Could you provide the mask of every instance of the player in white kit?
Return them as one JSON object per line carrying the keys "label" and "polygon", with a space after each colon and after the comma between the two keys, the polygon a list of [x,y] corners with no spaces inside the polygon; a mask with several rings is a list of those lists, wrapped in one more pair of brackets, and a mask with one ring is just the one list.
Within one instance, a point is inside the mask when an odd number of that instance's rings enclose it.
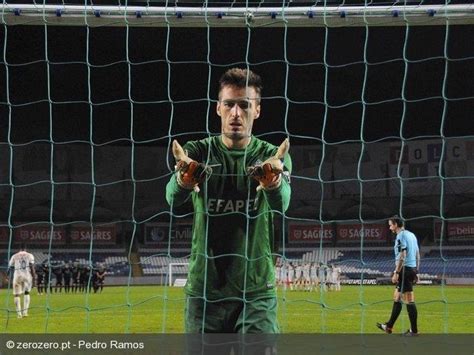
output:
{"label": "player in white kit", "polygon": [[303,282],[302,271],[302,266],[300,263],[296,263],[295,270],[295,285],[297,290],[302,288],[301,287]]}
{"label": "player in white kit", "polygon": [[290,290],[293,290],[294,288],[294,284],[293,282],[295,278],[295,269],[292,263],[290,262],[288,265],[288,283],[290,286]]}
{"label": "player in white kit", "polygon": [[287,272],[287,268],[286,261],[283,261],[281,265],[280,272],[280,276],[279,278],[280,282],[280,286],[283,286],[284,290],[286,290],[288,282],[287,278],[288,278]]}
{"label": "player in white kit", "polygon": [[311,283],[310,272],[310,263],[305,263],[303,267],[303,276],[304,290],[309,292]]}
{"label": "player in white kit", "polygon": [[319,281],[318,275],[319,269],[318,271],[318,266],[316,263],[312,263],[310,268],[311,286],[311,291],[313,290],[318,291]]}
{"label": "player in white kit", "polygon": [[327,267],[322,263],[320,263],[319,270],[319,277],[320,287],[321,291],[327,291],[326,278],[326,271]]}
{"label": "player in white kit", "polygon": [[[34,265],[34,256],[26,251],[26,246],[21,244],[20,251],[12,256],[9,262],[9,270],[13,270],[13,285],[14,301],[18,318],[27,317],[30,303],[30,291],[33,286],[33,282],[36,277]],[[21,295],[24,295],[23,300],[23,309],[21,306]]]}
{"label": "player in white kit", "polygon": [[338,266],[337,267],[333,265],[333,272],[332,277],[333,275],[334,288],[336,291],[340,291],[341,289],[341,283],[340,281],[342,269]]}
{"label": "player in white kit", "polygon": [[326,283],[328,290],[333,290],[333,270],[332,266],[328,266],[326,270]]}

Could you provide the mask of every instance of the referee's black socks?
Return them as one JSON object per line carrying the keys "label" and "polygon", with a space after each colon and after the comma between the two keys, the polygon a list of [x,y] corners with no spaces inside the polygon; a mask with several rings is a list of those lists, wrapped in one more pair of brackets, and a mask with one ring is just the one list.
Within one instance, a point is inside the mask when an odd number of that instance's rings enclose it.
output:
{"label": "referee's black socks", "polygon": [[386,324],[389,328],[393,328],[394,325],[397,319],[401,312],[402,308],[402,302],[400,301],[393,303],[392,311],[390,319]]}
{"label": "referee's black socks", "polygon": [[418,333],[417,324],[417,310],[415,302],[411,302],[407,304],[407,310],[411,326],[411,331],[414,333]]}

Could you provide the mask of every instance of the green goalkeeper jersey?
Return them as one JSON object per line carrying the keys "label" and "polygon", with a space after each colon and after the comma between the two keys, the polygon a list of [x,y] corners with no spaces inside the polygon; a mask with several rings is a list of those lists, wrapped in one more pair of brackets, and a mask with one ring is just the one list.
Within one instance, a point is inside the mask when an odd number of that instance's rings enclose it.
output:
{"label": "green goalkeeper jersey", "polygon": [[194,208],[193,237],[188,279],[185,290],[188,295],[214,300],[231,299],[250,299],[275,296],[275,279],[273,255],[275,242],[273,220],[275,212],[281,214],[287,210],[290,201],[291,191],[288,178],[291,171],[291,157],[287,154],[284,160],[285,171],[280,187],[271,191],[257,190],[258,182],[246,175],[246,168],[261,163],[276,153],[278,147],[252,136],[250,144],[245,149],[229,149],[222,143],[221,136],[186,143],[184,148],[192,159],[213,166],[213,171],[207,182],[200,184],[200,192],[196,192],[180,188],[174,174],[166,187],[166,198],[171,207],[180,205],[191,199]]}

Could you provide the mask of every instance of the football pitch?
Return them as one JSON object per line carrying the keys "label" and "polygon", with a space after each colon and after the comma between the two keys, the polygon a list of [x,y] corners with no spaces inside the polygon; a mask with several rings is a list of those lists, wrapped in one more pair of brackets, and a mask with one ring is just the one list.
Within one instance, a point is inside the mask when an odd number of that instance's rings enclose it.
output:
{"label": "football pitch", "polygon": [[[183,333],[184,292],[182,288],[176,288],[157,286],[133,286],[129,287],[105,287],[101,294],[69,293],[57,293],[38,295],[35,288],[31,293],[31,306],[28,318],[17,319],[14,307],[11,290],[0,290],[0,325],[2,333]],[[392,305],[393,286],[343,286],[340,292],[314,292],[278,290],[279,306],[279,320],[282,333],[380,333],[374,324],[378,321],[385,322],[389,317]],[[415,291],[419,317],[419,329],[421,333],[474,333],[474,287],[438,286],[419,286]],[[400,333],[409,329],[409,321],[404,308],[393,332]]]}

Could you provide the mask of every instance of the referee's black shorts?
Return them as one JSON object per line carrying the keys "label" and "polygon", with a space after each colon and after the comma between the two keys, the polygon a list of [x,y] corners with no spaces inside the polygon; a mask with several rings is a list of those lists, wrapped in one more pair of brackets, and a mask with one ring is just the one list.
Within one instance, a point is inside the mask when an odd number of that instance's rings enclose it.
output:
{"label": "referee's black shorts", "polygon": [[413,285],[416,279],[416,268],[404,266],[401,270],[399,274],[398,283],[396,287],[397,290],[402,293],[408,292],[412,292],[413,290]]}

